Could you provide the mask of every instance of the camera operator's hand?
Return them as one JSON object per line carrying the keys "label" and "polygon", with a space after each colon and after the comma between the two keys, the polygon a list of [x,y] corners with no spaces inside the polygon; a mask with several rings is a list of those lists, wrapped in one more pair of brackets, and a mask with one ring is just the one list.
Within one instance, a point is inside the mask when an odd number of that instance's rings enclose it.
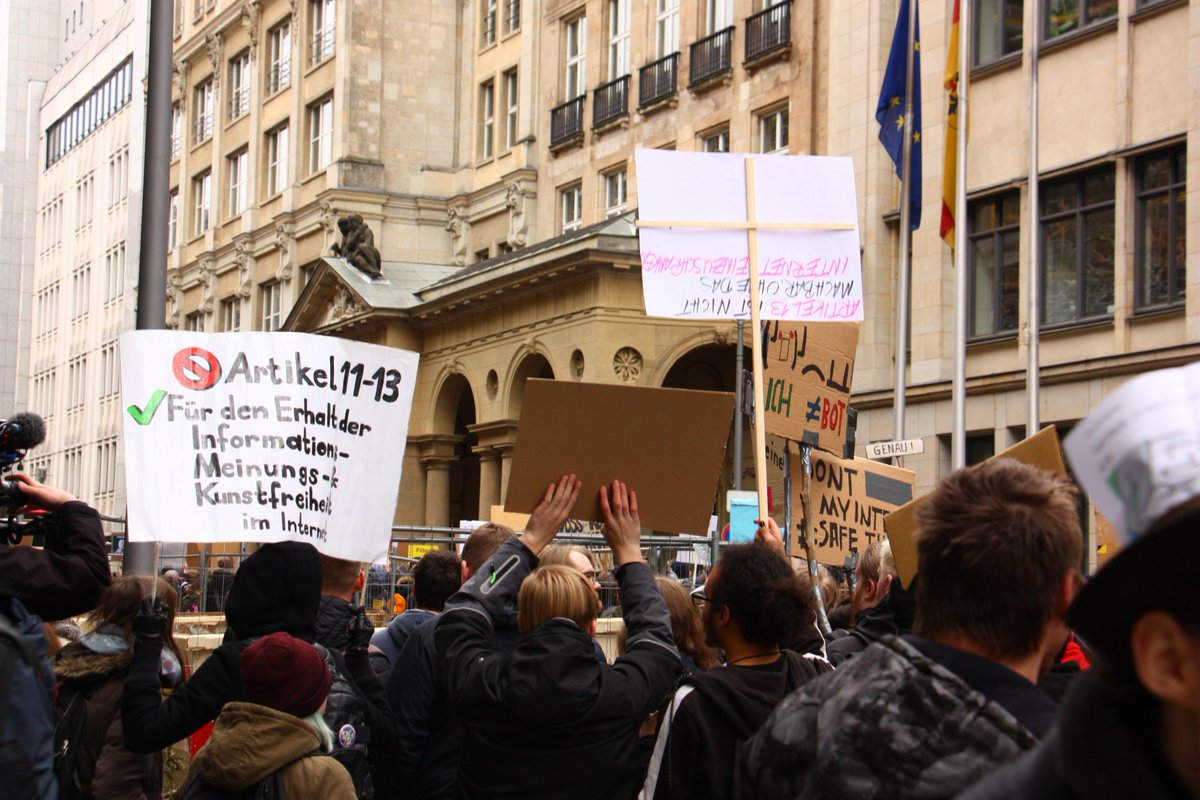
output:
{"label": "camera operator's hand", "polygon": [[619,566],[627,563],[643,561],[640,545],[641,526],[638,510],[636,494],[622,482],[614,480],[610,488],[601,485],[599,492],[600,505],[604,519],[602,533],[612,550],[615,562]]}
{"label": "camera operator's hand", "polygon": [[26,501],[23,509],[33,511],[53,511],[65,503],[76,499],[73,495],[63,490],[41,484],[25,473],[13,473],[10,477],[17,489],[24,497]]}
{"label": "camera operator's hand", "polygon": [[563,475],[557,484],[550,484],[543,500],[531,515],[521,541],[535,556],[551,542],[573,510],[581,489],[581,483],[574,474]]}
{"label": "camera operator's hand", "polygon": [[365,654],[368,650],[371,639],[375,631],[364,609],[360,607],[355,610],[348,623],[348,639],[346,649],[347,653],[355,652]]}
{"label": "camera operator's hand", "polygon": [[138,642],[157,642],[161,644],[164,638],[168,611],[167,607],[161,600],[147,596],[143,598],[140,610],[133,620],[132,625],[135,638]]}

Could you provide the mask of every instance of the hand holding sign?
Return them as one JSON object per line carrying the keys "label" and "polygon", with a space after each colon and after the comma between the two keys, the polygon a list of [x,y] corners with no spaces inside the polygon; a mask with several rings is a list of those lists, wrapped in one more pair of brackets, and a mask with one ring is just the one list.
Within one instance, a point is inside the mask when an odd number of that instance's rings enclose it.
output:
{"label": "hand holding sign", "polygon": [[582,483],[572,473],[561,477],[557,485],[550,484],[541,503],[535,508],[528,521],[522,541],[534,555],[538,555],[551,542],[573,510],[578,499]]}
{"label": "hand holding sign", "polygon": [[629,563],[642,561],[640,544],[641,524],[638,513],[636,493],[628,489],[624,483],[614,480],[611,486],[611,495],[608,487],[601,486],[599,490],[599,500],[604,520],[602,532],[613,552],[615,562],[618,566]]}

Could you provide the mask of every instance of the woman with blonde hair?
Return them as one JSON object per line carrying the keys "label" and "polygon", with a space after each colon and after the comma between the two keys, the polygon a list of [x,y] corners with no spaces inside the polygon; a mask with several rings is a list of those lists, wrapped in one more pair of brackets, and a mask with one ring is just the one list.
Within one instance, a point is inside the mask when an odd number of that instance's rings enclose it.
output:
{"label": "woman with blonde hair", "polygon": [[[634,796],[641,776],[637,754],[639,724],[669,693],[680,671],[679,655],[672,642],[669,615],[641,553],[637,497],[620,482],[600,489],[600,506],[605,518],[603,533],[613,553],[629,635],[628,653],[611,665],[596,662],[590,638],[600,607],[590,581],[577,569],[559,565],[538,567],[538,557],[570,514],[581,488],[573,474],[550,487],[530,518],[522,538],[505,543],[449,602],[435,634],[439,657],[451,699],[464,727],[459,777],[459,797],[517,798],[573,796],[579,800]],[[516,601],[521,639],[513,650],[503,653],[493,642],[493,626]]]}
{"label": "woman with blonde hair", "polygon": [[[128,576],[116,578],[103,593],[95,610],[90,615],[91,631],[58,651],[53,665],[60,685],[55,705],[62,718],[59,734],[62,751],[57,768],[62,800],[78,798],[143,798],[149,800],[162,797],[162,751],[140,754],[126,750],[121,713],[122,697],[133,654],[132,622],[155,583],[159,601],[167,608],[167,631],[172,630],[179,595],[167,580]],[[185,677],[184,657],[176,641],[168,634],[160,661],[160,683],[165,690],[179,685]]]}

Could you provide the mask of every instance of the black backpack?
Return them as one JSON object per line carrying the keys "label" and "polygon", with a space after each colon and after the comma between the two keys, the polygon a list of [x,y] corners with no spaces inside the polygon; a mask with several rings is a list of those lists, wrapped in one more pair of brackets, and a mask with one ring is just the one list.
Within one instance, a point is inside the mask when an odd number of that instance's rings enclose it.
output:
{"label": "black backpack", "polygon": [[333,734],[333,748],[329,755],[342,764],[350,775],[358,800],[374,800],[374,790],[368,753],[370,738],[367,716],[367,702],[348,676],[344,661],[339,654],[320,644],[314,642],[314,646],[321,653],[332,676],[332,681],[323,717]]}
{"label": "black backpack", "polygon": [[58,702],[65,705],[55,729],[54,769],[59,785],[59,800],[72,800],[84,797],[84,788],[78,775],[78,742],[82,735],[86,723],[88,702],[94,692],[105,681],[106,675],[99,679],[81,683],[59,683]]}
{"label": "black backpack", "polygon": [[[39,653],[35,631],[40,635],[41,625],[37,617],[29,614],[19,602],[13,600],[5,613],[0,613],[0,777],[0,800],[26,800],[30,798],[53,797],[53,784],[49,796],[39,794],[37,775],[51,771],[54,748],[55,713],[52,703],[48,666],[43,649]],[[10,722],[15,732],[9,739]]]}
{"label": "black backpack", "polygon": [[280,775],[282,770],[278,770],[254,785],[243,790],[233,791],[225,790],[215,787],[198,777],[189,783],[178,796],[178,800],[288,800]]}

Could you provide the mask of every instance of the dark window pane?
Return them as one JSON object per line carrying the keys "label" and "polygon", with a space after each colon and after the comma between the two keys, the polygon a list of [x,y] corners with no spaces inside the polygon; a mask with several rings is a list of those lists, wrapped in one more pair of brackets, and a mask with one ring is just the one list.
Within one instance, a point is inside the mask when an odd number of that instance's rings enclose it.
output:
{"label": "dark window pane", "polygon": [[1002,201],[1002,215],[1001,226],[1018,225],[1020,221],[1020,204],[1019,193],[1016,192],[1005,195]]}
{"label": "dark window pane", "polygon": [[1114,287],[1113,265],[1114,261],[1114,210],[1110,208],[1084,214],[1084,283],[1083,316],[1088,317],[1112,314]]}
{"label": "dark window pane", "polygon": [[1163,303],[1169,301],[1169,255],[1170,251],[1169,232],[1169,195],[1160,195],[1143,201],[1141,269],[1141,280],[1142,302],[1146,304]]}
{"label": "dark window pane", "polygon": [[1054,37],[1079,28],[1079,0],[1049,0],[1046,6],[1047,12],[1047,31],[1048,37]]}
{"label": "dark window pane", "polygon": [[965,459],[968,466],[977,464],[994,456],[995,452],[995,440],[994,433],[990,432],[982,434],[967,435],[965,443]]}
{"label": "dark window pane", "polygon": [[994,237],[989,236],[972,243],[973,282],[972,301],[972,337],[990,334],[996,331],[994,305],[996,277],[995,265],[996,265]]}
{"label": "dark window pane", "polygon": [[1002,253],[1001,260],[999,324],[997,330],[1016,330],[1018,323],[1019,289],[1019,232],[1013,231],[1002,235],[1001,240]]}
{"label": "dark window pane", "polygon": [[1186,174],[1186,148],[1180,148],[1176,156],[1176,166],[1175,173],[1179,181],[1184,181]]}
{"label": "dark window pane", "polygon": [[1115,16],[1118,10],[1118,0],[1088,0],[1087,24],[1110,17]]}
{"label": "dark window pane", "polygon": [[1078,207],[1078,193],[1076,181],[1068,181],[1049,185],[1044,190],[1043,215],[1051,215]]}
{"label": "dark window pane", "polygon": [[977,233],[992,230],[996,227],[995,210],[996,212],[995,203],[990,201],[975,204],[972,209],[972,216],[971,233]]}
{"label": "dark window pane", "polygon": [[1186,193],[1183,189],[1176,194],[1176,218],[1175,277],[1175,295],[1177,299],[1182,301],[1185,297],[1186,277],[1186,232],[1187,226],[1186,219]]}
{"label": "dark window pane", "polygon": [[1113,201],[1115,194],[1115,170],[1106,170],[1101,172],[1090,175],[1085,178],[1084,199],[1084,206]]}
{"label": "dark window pane", "polygon": [[1001,31],[1002,25],[1000,4],[995,0],[974,0],[974,11],[976,23],[975,52],[975,64],[986,64],[999,58],[1004,54],[1001,48]]}
{"label": "dark window pane", "polygon": [[1160,157],[1147,158],[1143,162],[1141,190],[1146,191],[1167,187],[1171,182],[1171,157],[1164,156]]}
{"label": "dark window pane", "polygon": [[1076,223],[1073,217],[1045,225],[1045,255],[1044,320],[1047,325],[1072,321],[1077,318],[1077,264]]}
{"label": "dark window pane", "polygon": [[1005,54],[1016,52],[1022,50],[1023,32],[1023,16],[1024,4],[1023,0],[1007,0],[1004,4],[1004,42],[1003,49]]}

